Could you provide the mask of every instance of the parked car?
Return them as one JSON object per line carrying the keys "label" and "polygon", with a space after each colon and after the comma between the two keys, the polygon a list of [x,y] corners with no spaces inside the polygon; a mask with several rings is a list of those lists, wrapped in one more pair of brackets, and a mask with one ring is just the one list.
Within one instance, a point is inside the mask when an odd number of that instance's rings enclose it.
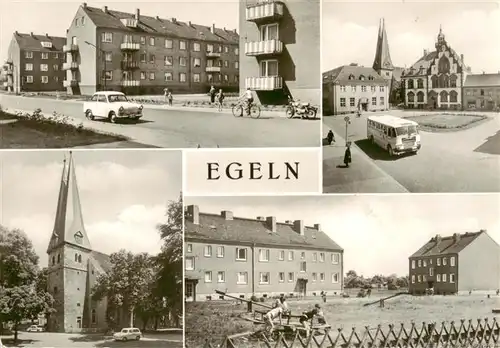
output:
{"label": "parked car", "polygon": [[43,332],[43,327],[36,325],[32,325],[25,330],[28,332]]}
{"label": "parked car", "polygon": [[120,119],[128,119],[139,120],[143,115],[143,105],[131,102],[128,99],[124,93],[111,91],[105,91],[101,92],[96,92],[91,98],[91,99],[83,104],[83,111],[85,115],[89,120],[93,120],[97,117],[102,118],[106,118],[115,123]]}
{"label": "parked car", "polygon": [[141,340],[142,335],[141,331],[137,328],[123,328],[121,331],[114,334],[113,337],[115,341]]}

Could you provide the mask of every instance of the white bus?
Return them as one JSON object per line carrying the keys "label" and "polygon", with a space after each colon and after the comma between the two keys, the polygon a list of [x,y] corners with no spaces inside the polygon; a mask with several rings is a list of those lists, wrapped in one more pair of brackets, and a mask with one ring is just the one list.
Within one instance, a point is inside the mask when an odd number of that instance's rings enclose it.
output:
{"label": "white bus", "polygon": [[379,116],[369,116],[367,120],[367,136],[370,141],[375,144],[388,151],[390,156],[399,155],[405,153],[412,152],[416,154],[421,147],[419,130],[418,129],[418,123],[410,120],[388,115],[383,115]]}

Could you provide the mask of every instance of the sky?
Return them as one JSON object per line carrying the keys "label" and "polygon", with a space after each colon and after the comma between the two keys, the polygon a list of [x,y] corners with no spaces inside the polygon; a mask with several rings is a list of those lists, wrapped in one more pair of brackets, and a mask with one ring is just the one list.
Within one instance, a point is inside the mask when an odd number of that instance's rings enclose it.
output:
{"label": "sky", "polygon": [[[177,151],[150,151],[104,150],[88,151],[73,151],[73,157],[79,189],[84,224],[93,249],[107,254],[118,251],[123,248],[135,252],[158,253],[161,245],[156,225],[166,221],[166,208],[169,201],[178,199],[181,189],[181,154]],[[0,152],[0,224],[9,228],[23,229],[31,240],[40,259],[39,265],[43,267],[47,265],[46,249],[53,229],[64,156],[69,153],[65,151],[4,151]]]}
{"label": "sky", "polygon": [[376,46],[380,18],[385,18],[385,26],[388,37],[391,58],[395,66],[409,67],[422,57],[424,49],[435,50],[435,43],[441,25],[447,41],[456,52],[464,55],[465,64],[471,67],[473,73],[496,73],[500,71],[500,47],[497,43],[500,36],[500,2],[496,1],[483,2],[479,1],[469,2],[396,1],[376,2],[368,0],[362,1],[341,2],[326,0],[323,4],[322,33],[322,70],[325,71],[352,63],[372,67]]}
{"label": "sky", "polygon": [[[16,30],[21,33],[28,33],[32,32],[42,34],[47,33],[54,36],[66,36],[66,32],[78,8],[85,0],[80,1],[68,0],[49,1],[31,0],[1,0],[0,23],[0,60],[4,60],[7,55],[8,46],[13,34]],[[195,24],[210,26],[214,24],[221,29],[225,27],[229,30],[238,29],[238,8],[239,0],[219,0],[215,2],[211,0],[183,1],[166,0],[151,2],[124,1],[110,0],[106,2],[94,2],[86,0],[88,6],[100,8],[106,5],[112,10],[134,13],[136,8],[139,7],[142,15],[157,16],[164,18],[173,17],[182,22],[190,21]],[[23,13],[22,20],[17,14]]]}
{"label": "sky", "polygon": [[232,211],[235,217],[254,218],[258,216],[275,216],[278,222],[289,220],[304,220],[305,226],[312,226],[317,223],[321,224],[322,230],[344,249],[344,271],[355,270],[357,274],[369,277],[376,274],[404,276],[408,274],[408,257],[437,234],[445,236],[455,233],[476,232],[485,228],[492,238],[500,244],[500,194],[477,195],[473,194],[435,195],[412,195],[361,195],[355,196],[331,195],[303,197],[243,197],[185,197],[185,205],[195,204],[199,206],[200,213],[219,213],[224,210]]}

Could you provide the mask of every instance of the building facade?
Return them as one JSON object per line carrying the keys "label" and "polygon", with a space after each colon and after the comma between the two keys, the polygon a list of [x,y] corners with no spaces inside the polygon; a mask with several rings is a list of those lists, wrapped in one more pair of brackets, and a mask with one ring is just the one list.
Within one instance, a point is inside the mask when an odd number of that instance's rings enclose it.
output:
{"label": "building facade", "polygon": [[47,34],[43,35],[37,35],[33,33],[27,34],[20,33],[16,31],[13,35],[8,48],[8,56],[6,61],[2,68],[6,78],[3,85],[5,89],[11,92],[44,92],[63,91],[64,72],[62,68],[64,60],[63,49],[65,38],[51,36]]}
{"label": "building facade", "polygon": [[309,228],[300,220],[278,223],[274,217],[251,219],[233,217],[232,211],[223,211],[220,215],[200,213],[198,206],[187,206],[185,218],[185,296],[187,301],[199,301],[225,299],[223,295],[217,294],[215,289],[240,298],[249,299],[252,295],[266,297],[276,296],[283,294],[287,296],[319,296],[323,290],[331,295],[341,293],[343,289],[343,249],[322,232],[319,224]]}
{"label": "building facade", "polygon": [[500,288],[500,247],[483,229],[481,231],[475,233],[455,234],[451,236],[444,237],[437,235],[431,239],[409,258],[409,275],[410,279],[409,292],[416,295],[425,294],[427,289],[433,289],[435,294],[454,294],[460,292],[496,290]]}
{"label": "building facade", "polygon": [[498,111],[500,107],[500,73],[494,74],[472,74],[467,76],[463,89],[464,101],[464,108],[471,110],[494,111],[492,110]]}
{"label": "building facade", "polygon": [[402,82],[404,87],[405,107],[409,108],[428,109],[462,109],[463,93],[463,87],[466,77],[470,70],[464,63],[464,59],[463,55],[458,55],[450,46],[446,40],[442,30],[440,29],[435,46],[435,51],[424,50],[422,57],[408,69],[405,69],[402,76]]}
{"label": "building facade", "polygon": [[168,88],[174,93],[196,93],[207,92],[212,85],[225,91],[238,90],[239,82],[239,36],[236,30],[223,29],[179,21],[175,18],[166,19],[142,15],[139,8],[134,14],[110,10],[106,5],[102,8],[89,7],[85,2],[79,8],[67,32],[67,41],[64,49],[66,56],[66,78],[65,85],[69,93],[89,95],[98,90],[120,90],[130,94],[154,94],[163,93],[164,88]]}
{"label": "building facade", "polygon": [[315,105],[319,105],[321,101],[321,91],[318,79],[320,75],[320,4],[318,0],[307,1],[303,0],[240,0],[239,14],[240,32],[240,54],[241,70],[240,87],[241,93],[248,88],[254,91],[254,97],[257,102],[270,105],[286,103],[288,95],[305,102],[309,102]]}

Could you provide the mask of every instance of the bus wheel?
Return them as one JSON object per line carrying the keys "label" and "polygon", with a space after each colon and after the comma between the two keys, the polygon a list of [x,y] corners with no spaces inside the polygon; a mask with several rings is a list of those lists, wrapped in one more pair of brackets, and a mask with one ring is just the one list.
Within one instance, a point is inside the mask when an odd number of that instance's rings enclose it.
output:
{"label": "bus wheel", "polygon": [[387,149],[389,153],[389,154],[392,158],[394,156],[394,152],[391,146],[389,144],[387,148]]}

